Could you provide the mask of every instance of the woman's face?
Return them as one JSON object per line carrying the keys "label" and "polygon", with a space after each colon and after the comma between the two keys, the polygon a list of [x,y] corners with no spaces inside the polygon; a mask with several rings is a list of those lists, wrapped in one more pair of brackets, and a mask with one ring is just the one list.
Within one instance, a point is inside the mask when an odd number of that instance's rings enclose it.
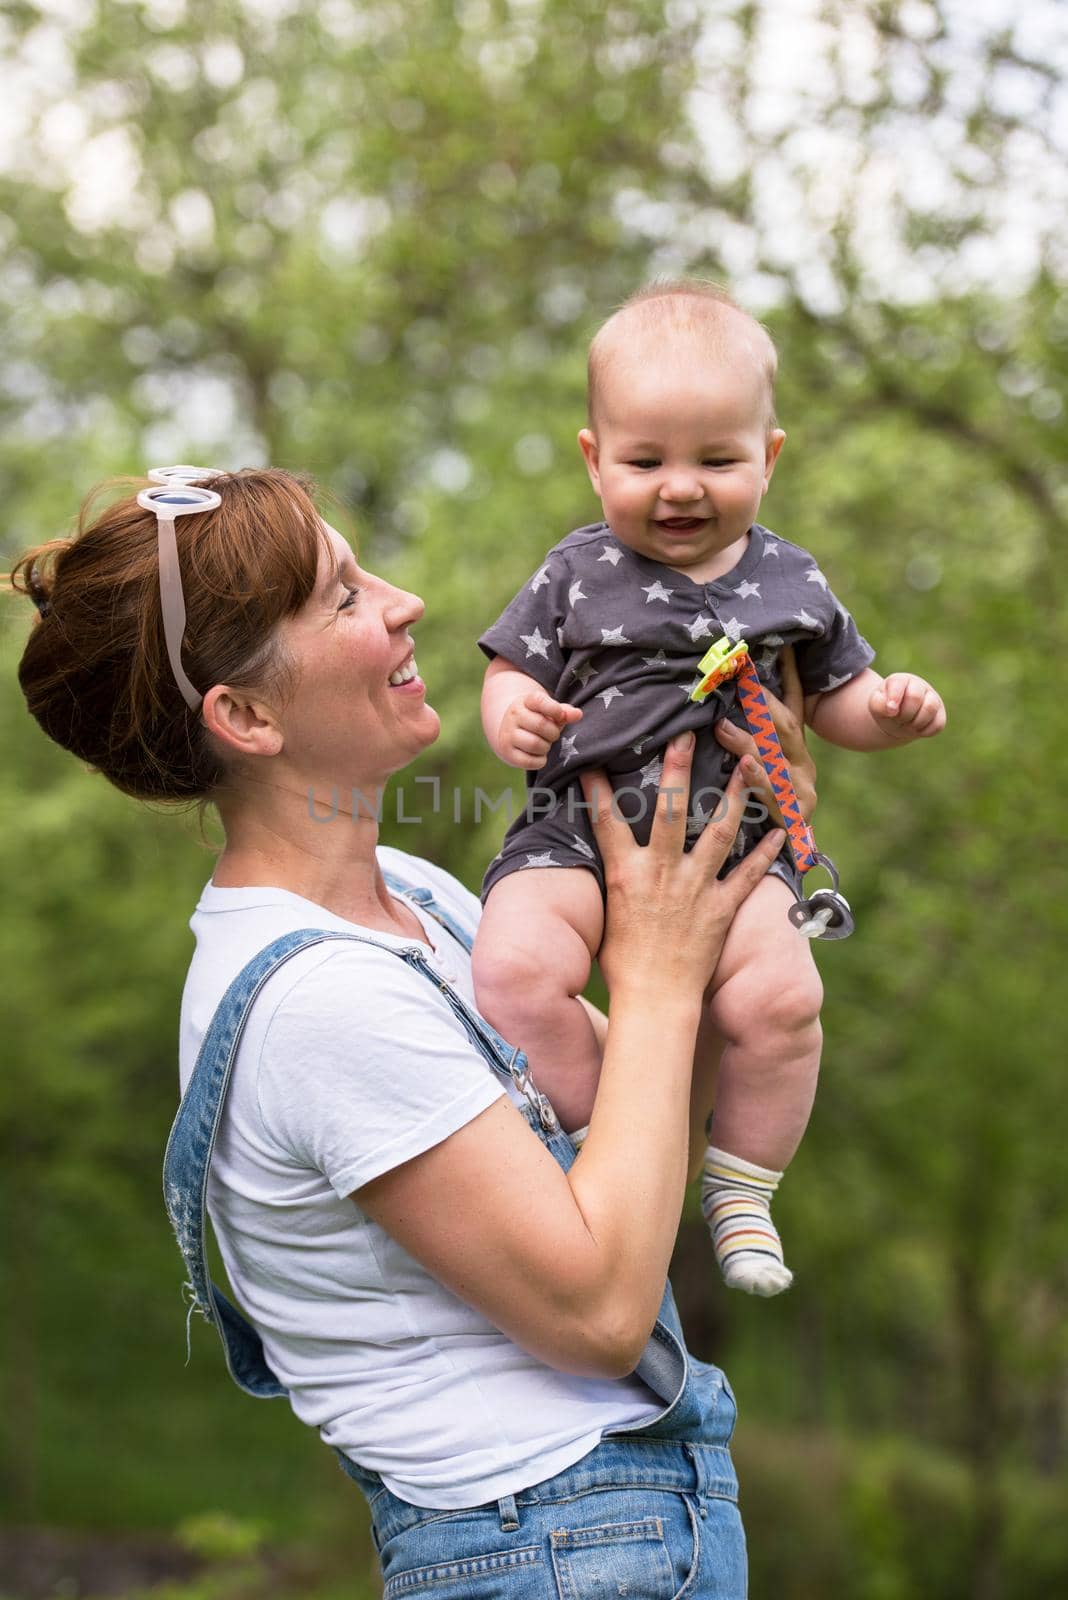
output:
{"label": "woman's face", "polygon": [[281,625],[280,637],[298,672],[297,689],[282,711],[285,761],[296,768],[304,782],[372,791],[437,739],[439,716],[425,701],[425,686],[415,670],[409,626],[420,619],[425,607],[420,599],[362,570],[345,540],[325,523],[315,590],[300,612]]}

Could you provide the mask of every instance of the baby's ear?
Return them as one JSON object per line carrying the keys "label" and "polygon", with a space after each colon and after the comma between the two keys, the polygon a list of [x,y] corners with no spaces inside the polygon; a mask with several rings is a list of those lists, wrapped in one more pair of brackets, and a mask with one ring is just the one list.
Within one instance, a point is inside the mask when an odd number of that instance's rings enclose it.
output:
{"label": "baby's ear", "polygon": [[587,427],[580,430],[577,437],[586,465],[589,476],[595,492],[600,493],[599,474],[599,446],[595,435],[591,429]]}
{"label": "baby's ear", "polygon": [[766,492],[776,463],[781,452],[786,436],[785,432],[780,429],[773,429],[767,435],[765,455],[764,492]]}

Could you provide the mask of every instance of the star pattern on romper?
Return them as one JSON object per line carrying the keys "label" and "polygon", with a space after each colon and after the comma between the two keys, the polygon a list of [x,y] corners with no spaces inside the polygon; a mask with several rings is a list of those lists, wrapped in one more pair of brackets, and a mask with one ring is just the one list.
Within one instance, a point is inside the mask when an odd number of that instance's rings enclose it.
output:
{"label": "star pattern on romper", "polygon": [[518,636],[527,647],[527,657],[537,656],[547,660],[549,640],[542,636],[536,625],[532,634]]}
{"label": "star pattern on romper", "polygon": [[597,697],[601,698],[606,711],[614,699],[623,697],[622,691],[617,686],[613,685],[602,691],[598,692]]}
{"label": "star pattern on romper", "polygon": [[765,540],[764,553],[765,557],[779,558],[780,554],[779,543],[780,542],[768,536]]}
{"label": "star pattern on romper", "polygon": [[572,839],[573,847],[580,854],[586,858],[591,860],[595,859],[595,853],[586,841],[581,838],[577,833],[572,833]]}
{"label": "star pattern on romper", "polygon": [[665,652],[662,648],[652,657],[643,657],[643,664],[647,667],[667,666],[667,660]]}
{"label": "star pattern on romper", "polygon": [[736,588],[732,592],[740,598],[744,599],[750,596],[755,596],[760,597],[760,585],[749,581],[745,580]]}
{"label": "star pattern on romper", "polygon": [[593,666],[591,662],[587,661],[572,669],[572,676],[574,680],[584,687],[593,676],[597,675],[597,669]]}
{"label": "star pattern on romper", "polygon": [[783,636],[776,634],[769,634],[764,636],[763,642],[766,647],[776,650],[782,647],[785,642]]}
{"label": "star pattern on romper", "polygon": [[640,754],[644,747],[649,742],[647,738],[632,744],[630,747],[634,752],[636,754]]}
{"label": "star pattern on romper", "polygon": [[531,591],[535,593],[544,585],[548,584],[550,580],[549,575],[549,569],[548,565],[543,565],[535,575],[530,584]]}
{"label": "star pattern on romper", "polygon": [[568,593],[568,599],[569,605],[574,606],[578,600],[589,598],[582,590],[581,585],[581,580],[576,580],[570,587]]}
{"label": "star pattern on romper", "polygon": [[795,619],[801,626],[814,629],[818,627],[818,621],[802,609],[795,615]]}
{"label": "star pattern on romper", "polygon": [[602,645],[628,645],[633,642],[623,634],[623,626],[621,625],[613,629],[601,629],[602,639]]}
{"label": "star pattern on romper", "polygon": [[675,590],[665,588],[658,580],[650,585],[641,587],[646,596],[646,603],[657,601],[662,601],[670,604],[670,597]]}
{"label": "star pattern on romper", "polygon": [[744,624],[735,617],[733,617],[722,623],[724,635],[733,643],[737,643],[741,639],[744,628]]}
{"label": "star pattern on romper", "polygon": [[608,561],[615,567],[622,558],[622,551],[616,546],[605,544],[602,548],[602,552],[598,560],[601,562]]}
{"label": "star pattern on romper", "polygon": [[814,567],[807,570],[805,577],[807,582],[818,584],[822,590],[826,591],[828,587],[826,578],[818,567]]}
{"label": "star pattern on romper", "polygon": [[711,815],[698,801],[695,805],[693,811],[687,818],[685,830],[686,839],[696,838],[704,831]]}
{"label": "star pattern on romper", "polygon": [[545,867],[558,865],[553,858],[551,850],[539,853],[528,853],[525,865],[521,870],[533,867]]}
{"label": "star pattern on romper", "polygon": [[701,613],[690,624],[683,624],[692,641],[696,642],[700,638],[710,637],[714,631],[713,619]]}
{"label": "star pattern on romper", "polygon": [[691,697],[694,691],[703,681],[704,675],[699,672],[689,683],[676,684],[675,687],[681,690],[687,699]]}
{"label": "star pattern on romper", "polygon": [[849,674],[845,674],[839,677],[832,675],[829,676],[828,681],[824,684],[819,692],[824,693],[830,692],[842,686],[851,680]]}
{"label": "star pattern on romper", "polygon": [[566,763],[577,755],[576,743],[577,736],[569,735],[562,735],[560,742],[561,760]]}
{"label": "star pattern on romper", "polygon": [[659,787],[662,772],[662,762],[659,758],[655,758],[641,768],[641,789],[648,786]]}

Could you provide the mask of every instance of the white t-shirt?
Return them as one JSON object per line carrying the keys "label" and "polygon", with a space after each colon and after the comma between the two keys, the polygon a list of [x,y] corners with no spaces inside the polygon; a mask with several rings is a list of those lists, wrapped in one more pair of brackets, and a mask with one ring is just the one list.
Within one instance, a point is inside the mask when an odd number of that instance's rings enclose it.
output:
{"label": "white t-shirt", "polygon": [[[418,1506],[451,1509],[475,1505],[541,1481],[584,1457],[608,1429],[654,1416],[660,1405],[640,1379],[594,1380],[561,1373],[538,1361],[443,1287],[348,1198],[356,1188],[443,1140],[509,1091],[469,1040],[437,988],[390,951],[415,941],[361,928],[376,944],[322,943],[294,957],[269,981],[254,1005],[237,1057],[211,1169],[208,1208],[236,1297],[262,1337],[268,1363],[289,1390],[293,1410],[331,1445],[380,1475],[394,1493]],[[182,1001],[180,1067],[185,1088],[210,1021],[230,982],[252,957],[281,935],[305,927],[354,932],[357,926],[279,888],[220,889],[209,882],[190,923],[197,942]],[[474,930],[479,902],[446,873],[400,851],[381,847],[380,864],[431,893],[461,925]],[[466,999],[473,1000],[469,957],[461,944],[410,901],[425,929],[434,966]]]}

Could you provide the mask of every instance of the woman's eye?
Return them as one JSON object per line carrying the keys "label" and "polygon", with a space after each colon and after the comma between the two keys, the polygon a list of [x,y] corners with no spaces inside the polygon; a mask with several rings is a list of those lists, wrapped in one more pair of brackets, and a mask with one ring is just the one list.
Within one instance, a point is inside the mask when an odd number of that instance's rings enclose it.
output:
{"label": "woman's eye", "polygon": [[354,603],[359,593],[358,588],[348,588],[346,591],[346,597],[339,606],[338,610],[344,610],[350,608]]}

